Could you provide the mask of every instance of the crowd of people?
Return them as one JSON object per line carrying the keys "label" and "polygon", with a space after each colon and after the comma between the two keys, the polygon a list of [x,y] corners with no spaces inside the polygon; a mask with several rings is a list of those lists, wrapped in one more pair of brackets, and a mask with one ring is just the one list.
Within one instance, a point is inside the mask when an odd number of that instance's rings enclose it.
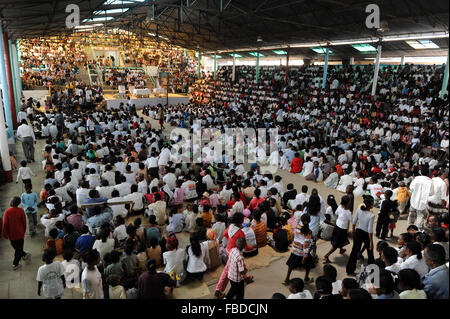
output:
{"label": "crowd of people", "polygon": [[[143,41],[137,39],[135,35],[109,33],[105,34],[93,32],[87,32],[68,36],[64,36],[30,39],[20,41],[21,62],[20,60],[22,84],[24,89],[32,89],[39,87],[64,86],[77,81],[81,68],[92,67],[91,73],[96,75],[98,66],[103,70],[100,74],[105,85],[116,89],[121,84],[138,88],[147,87],[150,81],[149,77],[145,75],[143,71],[124,71],[117,69],[120,62],[113,57],[101,56],[93,59],[89,59],[86,52],[86,45],[97,46],[120,47],[120,53],[123,57],[123,67],[135,67],[142,68],[149,65],[158,66],[159,72],[169,72],[171,80],[170,89],[175,93],[187,93],[191,85],[195,82],[197,65],[194,58],[189,55],[181,48],[162,42],[157,42],[147,39]],[[101,82],[97,81],[95,85],[99,86]]]}
{"label": "crowd of people", "polygon": [[[372,66],[330,67],[326,88],[319,88],[322,71],[319,66],[303,66],[290,73],[286,84],[281,68],[262,69],[260,83],[252,83],[254,71],[248,67],[237,68],[237,80],[230,83],[227,68],[220,71],[222,80],[207,78],[196,83],[192,89],[209,98],[195,98],[187,105],[145,107],[142,114],[159,120],[160,127],[155,127],[132,107],[115,110],[84,110],[77,112],[68,108],[56,113],[34,113],[35,122],[54,122],[60,128],[45,136],[44,157],[41,174],[47,175],[43,185],[32,185],[26,160],[21,162],[22,172],[18,178],[26,190],[21,197],[14,197],[4,215],[3,236],[9,239],[15,250],[14,269],[18,269],[22,258],[30,258],[22,249],[27,215],[31,235],[36,231],[38,206],[46,212],[39,220],[45,228],[44,264],[37,273],[38,289],[47,298],[61,298],[68,276],[68,265],[79,267],[83,298],[167,298],[179,286],[193,280],[202,280],[204,273],[221,264],[225,265],[216,287],[215,298],[245,298],[245,286],[258,279],[247,272],[246,259],[258,255],[258,250],[267,246],[279,252],[289,252],[284,283],[290,287],[289,299],[353,299],[448,298],[448,99],[438,98],[443,73],[439,67],[406,65],[398,68],[386,67],[381,70],[376,99],[369,94]],[[279,129],[267,161],[283,170],[342,192],[341,199],[297,183],[284,185],[281,174],[266,171],[257,162],[249,165],[212,150],[208,143],[192,146],[190,137],[163,134],[164,123],[188,129],[192,133],[208,128],[219,130],[211,139],[234,145],[234,138],[226,128],[252,128]],[[331,257],[336,250],[345,255],[350,236],[354,240],[346,265],[346,278],[339,282]],[[252,136],[245,138],[245,149],[258,155],[268,150]],[[198,164],[184,160],[183,154],[201,149],[202,157]],[[379,271],[379,285],[371,285],[366,280],[374,264]],[[318,241],[329,241],[330,249],[324,256],[317,256]],[[399,229],[395,226],[402,214],[408,214],[407,229]],[[310,278],[310,270],[323,263],[323,276]],[[292,270],[305,269],[304,278],[291,278]],[[314,282],[315,291],[306,290],[304,286]],[[355,206],[355,199],[361,197],[364,204]],[[395,233],[398,237],[397,244],[390,239]],[[278,292],[272,298],[287,298]],[[64,262],[54,261],[60,253]]]}
{"label": "crowd of people", "polygon": [[48,87],[56,85],[66,85],[67,82],[75,80],[75,76],[79,73],[80,66],[85,66],[87,59],[83,46],[78,42],[65,37],[59,38],[34,39],[30,40],[21,40],[20,45],[20,49],[21,55],[20,62],[22,85],[24,89],[33,89],[36,87]]}

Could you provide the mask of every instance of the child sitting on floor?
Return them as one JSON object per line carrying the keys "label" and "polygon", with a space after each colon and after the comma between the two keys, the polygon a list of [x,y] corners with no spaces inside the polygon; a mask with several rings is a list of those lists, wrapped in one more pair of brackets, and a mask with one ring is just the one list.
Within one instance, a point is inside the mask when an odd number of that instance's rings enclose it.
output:
{"label": "child sitting on floor", "polygon": [[158,240],[154,237],[153,236],[150,240],[150,247],[147,248],[147,255],[148,259],[154,259],[156,262],[156,267],[160,267],[162,264],[162,252],[161,247],[158,242]]}
{"label": "child sitting on floor", "polygon": [[198,217],[198,205],[188,205],[185,220],[186,225],[184,230],[191,233],[195,231],[196,224],[196,220]]}
{"label": "child sitting on floor", "polygon": [[47,240],[46,247],[45,245],[44,250],[47,249],[54,249],[57,255],[61,254],[63,251],[63,239],[58,236],[59,234],[57,229],[55,228],[54,228],[49,231],[49,235],[51,238]]}
{"label": "child sitting on floor", "polygon": [[304,289],[304,281],[300,278],[294,278],[290,280],[289,285],[289,290],[291,293],[288,297],[287,299],[313,299],[312,295],[309,290]]}
{"label": "child sitting on floor", "polygon": [[77,272],[73,272],[77,269],[80,270],[80,262],[76,259],[74,257],[74,253],[71,249],[67,249],[63,251],[63,256],[64,260],[60,263],[63,265],[65,272],[64,272],[66,280],[70,280],[70,283],[73,284],[77,283],[79,278],[75,278],[73,275],[77,274]]}
{"label": "child sitting on floor", "polygon": [[179,212],[177,206],[173,206],[175,207],[172,207],[170,212],[169,215],[169,224],[166,229],[168,233],[169,232],[178,233],[182,231],[184,227],[184,217],[183,213]]}
{"label": "child sitting on floor", "polygon": [[334,227],[335,226],[331,225],[331,218],[330,214],[325,214],[325,220],[329,222],[321,221],[319,227],[319,237],[324,240],[329,241],[331,240],[332,235]]}
{"label": "child sitting on floor", "polygon": [[109,299],[127,299],[126,294],[124,287],[120,285],[121,281],[119,276],[115,275],[114,275],[110,278],[109,285]]}

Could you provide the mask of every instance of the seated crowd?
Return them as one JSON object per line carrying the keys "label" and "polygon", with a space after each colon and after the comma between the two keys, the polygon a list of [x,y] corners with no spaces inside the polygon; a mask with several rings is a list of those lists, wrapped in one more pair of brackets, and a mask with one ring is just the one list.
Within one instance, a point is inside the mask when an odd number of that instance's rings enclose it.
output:
{"label": "seated crowd", "polygon": [[[291,292],[290,299],[351,299],[448,298],[448,100],[437,97],[442,71],[435,67],[420,67],[408,65],[395,70],[387,68],[382,71],[376,100],[366,90],[372,66],[352,68],[330,68],[326,91],[318,88],[316,79],[321,72],[318,66],[305,66],[290,75],[290,81],[285,85],[282,71],[276,67],[262,73],[261,83],[253,84],[250,68],[242,67],[235,83],[230,83],[226,75],[220,82],[208,78],[197,83],[197,90],[210,90],[211,98],[193,101],[188,105],[161,106],[144,108],[143,114],[157,119],[164,112],[160,121],[195,132],[202,128],[215,128],[220,131],[216,138],[225,144],[234,137],[225,129],[242,127],[279,129],[267,160],[279,168],[342,192],[341,199],[329,194],[321,196],[316,188],[309,190],[307,185],[284,184],[281,174],[271,174],[255,163],[248,168],[241,162],[213,152],[209,144],[194,145],[193,152],[201,148],[202,163],[186,163],[181,155],[192,148],[190,138],[166,135],[130,108],[117,110],[63,111],[64,129],[46,139],[42,166],[46,178],[37,202],[25,207],[33,191],[31,183],[24,181],[26,189],[21,202],[26,212],[37,211],[37,205],[45,207],[47,213],[39,220],[45,227],[44,270],[38,271],[38,282],[42,285],[45,267],[60,267],[62,288],[65,284],[67,264],[79,263],[83,298],[166,298],[187,281],[202,280],[204,273],[223,263],[225,267],[216,287],[215,297],[224,298],[227,284],[231,284],[226,299],[244,298],[243,287],[255,280],[247,271],[244,260],[258,254],[266,245],[279,252],[289,252],[285,282]],[[353,238],[353,246],[346,263],[347,278],[340,281],[329,257],[337,250],[345,254],[349,235]],[[330,250],[323,257],[323,275],[313,280],[308,274],[318,265],[317,244],[321,240],[330,240]],[[398,245],[388,244],[401,214],[408,214],[408,227],[398,231]],[[245,139],[247,150],[258,155],[268,151],[251,136]],[[366,278],[373,264],[379,268],[379,287],[368,284]],[[58,115],[48,113],[35,116],[37,121],[55,120]],[[291,272],[299,268],[305,269],[304,279],[291,278]],[[54,256],[63,253],[62,267],[55,265]],[[316,291],[305,290],[303,285],[314,281]],[[61,298],[62,289],[47,298]],[[355,199],[362,196],[363,203],[356,208]],[[29,213],[29,223],[34,227],[37,222]],[[364,265],[363,252],[367,252],[368,264]],[[358,259],[362,265],[355,275]],[[277,292],[273,298],[286,298]]]}

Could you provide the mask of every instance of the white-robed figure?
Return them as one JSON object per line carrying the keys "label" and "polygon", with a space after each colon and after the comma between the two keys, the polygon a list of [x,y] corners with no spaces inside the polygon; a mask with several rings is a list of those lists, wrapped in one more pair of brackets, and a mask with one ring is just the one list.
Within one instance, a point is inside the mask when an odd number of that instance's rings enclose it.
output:
{"label": "white-robed figure", "polygon": [[336,189],[341,192],[346,192],[346,189],[348,185],[352,185],[353,183],[353,179],[350,174],[346,174],[340,177],[339,183]]}
{"label": "white-robed figure", "polygon": [[358,171],[355,178],[353,179],[353,183],[354,189],[353,193],[355,197],[358,196],[362,196],[364,193],[364,189],[363,189],[365,181],[364,178],[363,179]]}
{"label": "white-robed figure", "polygon": [[284,170],[288,170],[290,169],[290,165],[288,160],[287,158],[281,150],[279,153],[280,159],[279,157],[279,161],[280,169]]}

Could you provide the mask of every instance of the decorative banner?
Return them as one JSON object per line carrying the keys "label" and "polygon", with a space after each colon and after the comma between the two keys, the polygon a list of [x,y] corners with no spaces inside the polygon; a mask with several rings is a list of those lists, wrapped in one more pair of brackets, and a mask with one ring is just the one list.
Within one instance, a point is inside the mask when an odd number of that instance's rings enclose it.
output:
{"label": "decorative banner", "polygon": [[167,72],[163,72],[159,73],[160,84],[162,86],[160,87],[167,88],[169,81],[169,73]]}
{"label": "decorative banner", "polygon": [[153,76],[154,77],[158,76],[158,66],[145,66],[144,69],[145,73],[149,76]]}

